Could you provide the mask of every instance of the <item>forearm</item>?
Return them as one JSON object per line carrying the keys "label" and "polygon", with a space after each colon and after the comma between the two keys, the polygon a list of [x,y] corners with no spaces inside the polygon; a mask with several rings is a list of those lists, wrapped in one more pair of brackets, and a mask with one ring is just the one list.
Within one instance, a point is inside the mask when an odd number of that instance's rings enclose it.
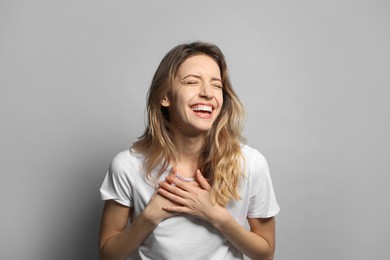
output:
{"label": "forearm", "polygon": [[227,210],[224,210],[220,217],[215,220],[212,224],[222,235],[229,240],[232,245],[244,254],[252,259],[261,260],[272,260],[274,253],[274,245],[268,241],[263,237],[257,234],[246,229],[237,222],[230,214]]}
{"label": "forearm", "polygon": [[253,259],[264,260],[268,260],[273,259],[274,249],[274,222],[273,217],[267,220],[255,219],[250,220],[251,231],[247,230],[238,223],[231,215],[227,209],[215,204],[211,203],[210,198],[210,186],[198,170],[196,176],[201,188],[192,187],[186,183],[181,181],[176,178],[168,177],[166,182],[161,183],[158,191],[161,195],[175,203],[183,206],[164,206],[163,209],[169,212],[189,214],[209,222],[212,225],[221,233],[240,251]]}
{"label": "forearm", "polygon": [[134,220],[132,224],[128,226],[122,231],[118,233],[114,236],[105,242],[103,246],[100,249],[100,256],[101,260],[120,259],[124,259],[139,247],[139,246],[145,239],[153,230],[157,226],[156,222],[152,221],[143,213],[138,217]]}

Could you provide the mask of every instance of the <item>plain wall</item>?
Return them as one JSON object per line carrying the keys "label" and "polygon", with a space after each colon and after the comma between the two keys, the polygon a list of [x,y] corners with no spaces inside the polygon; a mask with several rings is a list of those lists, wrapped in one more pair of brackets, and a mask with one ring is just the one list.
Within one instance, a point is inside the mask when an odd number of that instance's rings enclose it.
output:
{"label": "plain wall", "polygon": [[128,148],[144,128],[145,98],[153,74],[164,54],[177,44],[194,40],[208,41],[217,44],[226,55],[233,83],[247,110],[245,134],[249,144],[262,152],[267,158],[281,211],[277,218],[277,260],[390,259],[389,242],[389,165],[390,2],[374,0],[358,1],[221,1],[49,1],[4,1],[0,2],[0,157],[1,169],[0,192],[1,207],[0,222],[0,259],[98,259],[97,244],[99,221],[103,204],[100,200],[99,189],[111,159],[117,153]]}

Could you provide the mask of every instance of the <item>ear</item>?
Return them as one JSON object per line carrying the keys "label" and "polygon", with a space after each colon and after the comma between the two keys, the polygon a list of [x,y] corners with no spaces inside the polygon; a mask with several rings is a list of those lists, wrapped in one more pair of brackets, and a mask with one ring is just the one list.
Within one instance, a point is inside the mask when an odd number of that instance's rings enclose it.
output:
{"label": "ear", "polygon": [[161,102],[161,105],[164,107],[169,107],[170,105],[170,104],[169,100],[167,96],[164,96],[164,97]]}

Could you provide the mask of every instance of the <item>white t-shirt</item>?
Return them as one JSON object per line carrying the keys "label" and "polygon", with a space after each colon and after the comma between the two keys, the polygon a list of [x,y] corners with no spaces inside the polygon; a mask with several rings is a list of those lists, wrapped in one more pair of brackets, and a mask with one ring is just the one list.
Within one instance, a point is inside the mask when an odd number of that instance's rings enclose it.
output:
{"label": "white t-shirt", "polygon": [[[243,259],[243,254],[236,249],[228,240],[207,222],[188,215],[178,215],[161,222],[143,242],[136,251],[126,259],[136,259],[183,260],[200,259],[223,260]],[[237,201],[233,200],[227,205],[227,209],[240,225],[245,226],[247,218],[266,218],[274,216],[280,211],[276,200],[266,160],[258,151],[244,144],[242,149],[245,160],[245,176],[240,184],[239,189],[241,199]],[[147,183],[142,173],[144,157],[126,150],[120,153],[113,158],[100,190],[102,200],[113,200],[123,205],[134,208],[133,218],[137,218],[145,208],[156,188]],[[168,169],[159,179],[164,179],[169,173]],[[152,174],[157,174],[157,168]]]}

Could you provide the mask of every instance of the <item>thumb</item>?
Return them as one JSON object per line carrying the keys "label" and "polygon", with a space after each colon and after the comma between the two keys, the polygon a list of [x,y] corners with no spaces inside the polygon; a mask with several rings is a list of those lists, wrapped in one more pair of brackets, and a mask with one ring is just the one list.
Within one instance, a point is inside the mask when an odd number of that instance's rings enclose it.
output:
{"label": "thumb", "polygon": [[207,180],[204,178],[200,170],[198,169],[196,173],[196,179],[198,182],[201,188],[208,191],[212,188],[211,187]]}
{"label": "thumb", "polygon": [[176,177],[177,173],[177,171],[175,167],[172,167],[172,168],[169,174],[170,175],[173,177]]}

